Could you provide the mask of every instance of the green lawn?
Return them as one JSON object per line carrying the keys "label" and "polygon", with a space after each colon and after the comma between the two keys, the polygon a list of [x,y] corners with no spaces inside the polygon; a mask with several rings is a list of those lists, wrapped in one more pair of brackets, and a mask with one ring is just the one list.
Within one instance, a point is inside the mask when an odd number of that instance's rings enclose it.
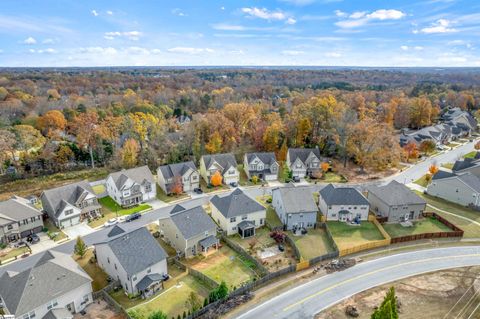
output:
{"label": "green lawn", "polygon": [[106,188],[104,184],[98,184],[100,185],[96,185],[92,187],[93,190],[95,194],[100,195],[98,194],[103,194],[106,190]]}
{"label": "green lawn", "polygon": [[16,248],[12,249],[7,252],[7,249],[1,250],[0,251],[0,263],[12,259],[10,258],[18,257],[26,253],[29,253],[29,251],[27,247],[22,247],[20,248]]}
{"label": "green lawn", "polygon": [[350,226],[343,222],[335,221],[328,221],[327,225],[339,249],[346,249],[350,248],[373,241],[379,240],[383,240],[384,238],[376,226],[371,222],[363,221],[360,226]]}
{"label": "green lawn", "polygon": [[186,303],[189,296],[192,292],[197,295],[202,305],[205,298],[208,297],[209,289],[193,277],[194,276],[186,275],[177,279],[169,279],[176,281],[174,285],[143,303],[138,305],[134,308],[130,309],[129,312],[132,311],[138,312],[144,318],[148,318],[148,315],[155,311],[160,310],[166,314],[168,318],[177,318],[178,315],[182,316],[184,312],[189,312]]}
{"label": "green lawn", "polygon": [[108,212],[112,212],[117,214],[120,216],[129,215],[134,213],[143,211],[151,208],[151,206],[147,204],[142,204],[129,208],[123,208],[114,201],[111,197],[108,196],[103,198],[99,199],[99,203],[104,207],[102,208],[108,211]]}
{"label": "green lawn", "polygon": [[427,178],[426,180],[426,175],[423,175],[422,177],[415,181],[414,182],[414,183],[419,185],[423,187],[427,187],[428,183]]}
{"label": "green lawn", "polygon": [[282,227],[283,225],[283,224],[280,219],[276,213],[274,208],[272,206],[268,206],[266,212],[266,219],[268,223],[271,227]]}
{"label": "green lawn", "polygon": [[463,230],[464,230],[464,238],[480,238],[480,226],[473,223],[468,220],[463,219],[458,217],[464,217],[477,222],[480,223],[480,212],[475,211],[466,207],[438,198],[419,192],[415,192],[420,196],[424,198],[427,202],[429,204],[435,207],[448,212],[452,214],[447,214],[427,206],[427,211],[433,211],[437,213],[451,222]]}
{"label": "green lawn", "polygon": [[384,224],[382,225],[385,230],[392,238],[397,237],[427,233],[448,232],[452,230],[434,218],[427,217],[422,219],[418,221],[413,222],[413,227],[404,227],[397,223],[393,224]]}
{"label": "green lawn", "polygon": [[321,180],[328,183],[346,183],[347,181],[347,179],[343,176],[333,172],[327,172]]}
{"label": "green lawn", "polygon": [[445,163],[441,164],[441,167],[448,169],[450,169],[450,171],[453,167],[454,163]]}
{"label": "green lawn", "polygon": [[157,188],[157,199],[167,203],[178,200],[183,199],[189,198],[191,196],[185,193],[184,193],[177,195],[172,194],[168,195],[162,190],[158,184],[157,184],[156,190]]}
{"label": "green lawn", "polygon": [[64,239],[67,238],[67,235],[58,228],[57,228],[49,219],[44,222],[44,228],[48,229],[47,230],[47,235],[55,241],[59,241]]}
{"label": "green lawn", "polygon": [[473,151],[471,152],[470,152],[464,155],[464,158],[474,158],[477,152],[478,151]]}
{"label": "green lawn", "polygon": [[223,244],[222,248],[206,257],[198,256],[187,260],[186,263],[194,269],[201,272],[217,282],[225,281],[229,288],[235,287],[239,287],[242,283],[250,281],[256,276],[254,269],[254,265],[251,265],[247,262],[241,260],[240,256],[227,246]]}
{"label": "green lawn", "polygon": [[102,289],[108,285],[107,277],[108,277],[106,273],[100,268],[96,262],[90,262],[90,260],[93,256],[93,249],[89,249],[83,258],[81,258],[78,256],[74,255],[75,260],[85,271],[91,277],[93,281],[92,283],[93,291],[98,291]]}
{"label": "green lawn", "polygon": [[318,228],[320,229],[309,229],[307,234],[302,236],[295,236],[290,232],[288,232],[289,237],[295,242],[295,244],[299,250],[302,258],[308,260],[328,253],[334,251],[334,249],[330,243],[327,235],[324,229]]}

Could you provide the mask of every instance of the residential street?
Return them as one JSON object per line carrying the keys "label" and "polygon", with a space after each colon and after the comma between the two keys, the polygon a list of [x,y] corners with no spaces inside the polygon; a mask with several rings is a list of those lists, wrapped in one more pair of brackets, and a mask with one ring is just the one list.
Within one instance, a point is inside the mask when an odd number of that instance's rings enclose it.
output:
{"label": "residential street", "polygon": [[451,268],[480,265],[480,247],[471,247],[464,247],[442,248],[404,253],[381,258],[359,264],[349,269],[324,276],[292,289],[238,316],[237,319],[262,318],[274,318],[278,319],[287,318],[311,318],[317,313],[353,295],[370,288],[407,277],[427,272]]}

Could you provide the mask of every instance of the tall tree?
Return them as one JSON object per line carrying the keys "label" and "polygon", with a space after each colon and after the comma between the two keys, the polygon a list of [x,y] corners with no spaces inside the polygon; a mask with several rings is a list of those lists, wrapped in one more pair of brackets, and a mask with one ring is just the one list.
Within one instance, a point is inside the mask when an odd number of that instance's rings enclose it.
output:
{"label": "tall tree", "polygon": [[35,129],[32,125],[16,125],[13,129],[17,139],[17,149],[24,151],[27,151],[31,149],[37,148],[41,148],[45,144],[46,140],[39,130]]}
{"label": "tall tree", "polygon": [[1,164],[5,161],[9,159],[14,159],[15,157],[15,147],[16,141],[15,134],[5,129],[0,129],[0,158]]}
{"label": "tall tree", "polygon": [[222,150],[222,146],[223,142],[222,137],[218,131],[216,131],[210,136],[209,141],[205,146],[205,150],[209,153],[211,154],[220,153]]}
{"label": "tall tree", "polygon": [[86,112],[80,114],[72,121],[71,127],[77,139],[78,144],[83,147],[87,149],[90,155],[91,167],[94,168],[95,164],[93,152],[94,148],[97,144],[97,140],[101,131],[99,125],[98,114],[95,112],[90,110]]}
{"label": "tall tree", "polygon": [[122,167],[129,168],[135,167],[137,165],[138,161],[138,156],[140,149],[140,148],[136,140],[132,138],[125,140],[123,147],[120,151],[122,166]]}
{"label": "tall tree", "polygon": [[74,249],[74,253],[80,257],[81,258],[83,258],[86,253],[87,249],[87,247],[85,243],[81,237],[79,236],[78,235]]}
{"label": "tall tree", "polygon": [[37,127],[45,136],[52,137],[57,136],[59,132],[64,131],[67,125],[67,122],[62,112],[56,110],[52,110],[47,112],[43,115],[38,118],[37,123]]}

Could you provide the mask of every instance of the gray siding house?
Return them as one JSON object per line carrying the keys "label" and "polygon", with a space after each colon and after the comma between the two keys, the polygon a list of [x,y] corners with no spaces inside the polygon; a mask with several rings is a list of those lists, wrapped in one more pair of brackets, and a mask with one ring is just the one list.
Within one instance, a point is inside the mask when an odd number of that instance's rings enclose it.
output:
{"label": "gray siding house", "polygon": [[244,156],[244,169],[247,176],[250,180],[253,176],[257,176],[260,180],[269,181],[273,181],[278,179],[279,165],[273,152],[266,152],[262,153],[246,153]]}
{"label": "gray siding house", "polygon": [[356,219],[367,220],[369,212],[369,203],[365,197],[359,191],[352,187],[337,187],[331,184],[329,184],[322,189],[319,193],[319,204],[320,212],[325,216],[327,221],[337,221],[352,222]]}
{"label": "gray siding house", "polygon": [[446,173],[440,173],[441,171],[434,175],[431,182],[427,188],[427,194],[447,200],[464,206],[476,208],[480,207],[480,178],[468,172],[457,175]]}
{"label": "gray siding house", "polygon": [[473,158],[466,158],[462,160],[457,160],[452,168],[452,172],[456,174],[460,174],[464,173],[469,172],[478,177],[480,177],[480,161],[477,157],[477,155]]}
{"label": "gray siding house", "polygon": [[404,185],[396,181],[392,181],[388,184],[383,186],[371,186],[368,190],[367,198],[370,204],[371,209],[378,217],[386,217],[388,222],[402,222],[406,220],[415,220],[421,217],[426,207],[426,201]]}
{"label": "gray siding house", "polygon": [[172,192],[172,188],[177,184],[175,183],[181,183],[184,192],[188,191],[192,191],[196,188],[199,188],[199,173],[195,165],[191,160],[187,162],[179,163],[160,166],[157,170],[157,180],[160,187],[166,194],[170,194]]}
{"label": "gray siding house", "polygon": [[155,179],[148,166],[143,166],[112,173],[106,178],[106,189],[109,196],[122,207],[130,207],[156,198],[156,184]]}
{"label": "gray siding house", "polygon": [[222,182],[227,185],[229,185],[232,183],[238,183],[240,174],[237,168],[237,162],[234,155],[230,153],[221,154],[203,155],[200,160],[200,174],[203,178],[207,184],[209,184],[212,176],[218,171],[223,177]]}
{"label": "gray siding house", "polygon": [[316,172],[320,171],[322,159],[318,148],[305,149],[301,148],[289,148],[287,155],[286,163],[292,173],[292,177],[304,178],[310,176]]}
{"label": "gray siding house", "polygon": [[145,298],[149,297],[163,288],[163,283],[164,277],[167,273],[167,254],[146,228],[142,227],[128,233],[117,224],[109,233],[106,241],[100,242],[95,244],[95,253],[99,266],[111,277],[119,281],[124,289],[126,294],[140,295]]}
{"label": "gray siding house", "polygon": [[0,243],[6,244],[22,238],[25,238],[32,234],[40,232],[43,230],[43,224],[42,213],[37,209],[31,205],[27,199],[15,196],[8,200],[0,202]]}
{"label": "gray siding house", "polygon": [[312,228],[316,225],[318,210],[312,193],[308,188],[300,187],[296,187],[290,184],[285,187],[276,188],[272,190],[272,205],[281,221],[284,225],[284,230],[295,230],[305,228]]}
{"label": "gray siding house", "polygon": [[201,205],[190,209],[186,209],[180,205],[176,205],[172,210],[169,218],[159,220],[159,231],[167,243],[177,250],[178,255],[189,257],[193,257],[200,253],[207,254],[211,247],[217,248],[219,242],[216,236],[216,225],[205,211]]}
{"label": "gray siding house", "polygon": [[86,219],[93,219],[99,217],[101,214],[101,206],[99,205],[97,197],[90,185],[87,181],[83,181],[67,185],[44,191],[41,196],[41,200],[44,210],[58,227],[62,228],[75,225]]}
{"label": "gray siding house", "polygon": [[[91,279],[88,275],[69,255],[54,251],[46,251],[41,253],[31,267],[18,273],[6,271],[0,277],[0,302],[6,315],[12,315],[18,319],[50,318],[55,312],[66,315],[80,312],[93,301]],[[61,318],[69,318],[64,316]]]}

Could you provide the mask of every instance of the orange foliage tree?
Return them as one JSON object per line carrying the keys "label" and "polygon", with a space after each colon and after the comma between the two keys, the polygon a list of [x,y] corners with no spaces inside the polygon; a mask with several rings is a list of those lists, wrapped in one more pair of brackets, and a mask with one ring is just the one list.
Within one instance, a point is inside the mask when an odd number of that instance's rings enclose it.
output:
{"label": "orange foliage tree", "polygon": [[216,171],[211,178],[210,183],[214,186],[220,186],[222,182],[223,177],[222,176],[219,171]]}
{"label": "orange foliage tree", "polygon": [[434,164],[432,164],[429,168],[429,172],[432,176],[436,174],[439,170],[439,168]]}
{"label": "orange foliage tree", "polygon": [[171,193],[173,193],[175,195],[180,195],[183,191],[183,187],[182,183],[181,178],[182,177],[178,176],[174,178],[174,182],[172,187],[171,189]]}
{"label": "orange foliage tree", "polygon": [[419,152],[416,143],[412,142],[410,142],[403,147],[403,148],[407,155],[407,158],[410,159],[414,158],[418,158],[419,154]]}

